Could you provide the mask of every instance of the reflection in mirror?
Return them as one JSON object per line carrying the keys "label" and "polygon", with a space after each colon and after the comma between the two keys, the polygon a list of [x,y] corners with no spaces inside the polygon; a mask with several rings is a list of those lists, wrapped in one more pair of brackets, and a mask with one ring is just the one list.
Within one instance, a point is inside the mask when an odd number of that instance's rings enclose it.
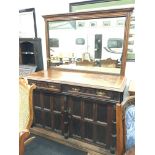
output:
{"label": "reflection in mirror", "polygon": [[81,70],[83,66],[89,66],[93,69],[101,71],[107,68],[115,69],[116,73],[120,73],[121,60],[122,56],[123,46],[124,33],[125,17],[119,17],[115,18],[107,18],[93,19],[83,20],[61,21],[48,21],[49,33],[49,40],[51,63],[52,66],[67,67],[73,67],[81,66]]}
{"label": "reflection in mirror", "polygon": [[56,38],[50,38],[49,41],[49,46],[52,47],[59,47],[59,40]]}

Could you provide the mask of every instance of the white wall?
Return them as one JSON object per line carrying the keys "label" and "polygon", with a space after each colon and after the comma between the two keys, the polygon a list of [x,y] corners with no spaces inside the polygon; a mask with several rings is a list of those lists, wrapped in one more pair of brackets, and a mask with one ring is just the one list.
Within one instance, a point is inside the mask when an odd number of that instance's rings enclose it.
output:
{"label": "white wall", "polygon": [[[31,8],[35,8],[36,17],[37,29],[37,33],[38,37],[42,39],[42,50],[43,54],[44,68],[45,70],[47,68],[46,61],[46,52],[45,35],[45,29],[44,20],[42,16],[45,15],[52,14],[65,13],[69,12],[69,3],[84,1],[82,0],[38,0],[20,0],[19,3],[19,10],[22,9]],[[130,79],[134,80],[135,78],[135,73],[134,69],[135,67],[135,63],[133,62],[128,62],[126,66],[126,75],[128,82]]]}

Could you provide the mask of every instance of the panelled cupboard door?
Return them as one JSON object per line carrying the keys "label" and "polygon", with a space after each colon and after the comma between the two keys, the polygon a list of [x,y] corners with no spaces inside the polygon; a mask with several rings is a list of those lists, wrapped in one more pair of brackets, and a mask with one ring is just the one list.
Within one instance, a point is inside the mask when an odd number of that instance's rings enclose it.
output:
{"label": "panelled cupboard door", "polygon": [[37,126],[52,130],[53,131],[63,134],[64,130],[64,103],[65,99],[64,99],[63,95],[58,94],[49,92],[47,91],[42,91],[38,89],[34,91],[33,99],[34,109],[34,125]]}
{"label": "panelled cupboard door", "polygon": [[104,99],[91,98],[80,96],[67,95],[60,93],[52,92],[48,90],[43,90],[39,89],[34,90],[33,100],[34,108],[34,125],[45,129],[53,131],[62,135],[66,138],[72,137],[73,138],[78,139],[85,142],[94,144],[111,150],[115,150],[116,140],[116,130],[115,109],[115,105],[117,101]]}
{"label": "panelled cupboard door", "polygon": [[34,116],[33,125],[42,127],[43,126],[42,117],[42,112],[41,97],[41,93],[39,91],[35,90],[33,92],[33,105],[34,109],[33,107],[34,111]]}
{"label": "panelled cupboard door", "polygon": [[109,104],[108,101],[99,101],[90,99],[86,99],[81,97],[69,96],[68,99],[69,119],[70,117],[69,124],[69,133],[70,137],[76,138],[85,141],[89,143],[97,143],[95,144],[108,148],[112,147],[110,145],[112,141],[112,137],[111,133],[113,129],[112,128],[112,118],[114,114],[113,105],[114,104]]}

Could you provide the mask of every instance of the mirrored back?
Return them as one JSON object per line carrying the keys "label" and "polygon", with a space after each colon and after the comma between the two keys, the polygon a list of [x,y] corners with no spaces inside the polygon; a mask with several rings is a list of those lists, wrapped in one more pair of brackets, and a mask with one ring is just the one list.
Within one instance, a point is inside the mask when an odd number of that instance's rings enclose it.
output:
{"label": "mirrored back", "polygon": [[110,10],[102,11],[98,11],[78,13],[60,14],[43,16],[45,20],[46,32],[46,38],[48,66],[56,67],[58,68],[80,70],[85,71],[102,72],[104,73],[124,75],[125,69],[127,48],[128,42],[128,38],[130,19],[130,14],[133,9],[131,8],[129,9]]}

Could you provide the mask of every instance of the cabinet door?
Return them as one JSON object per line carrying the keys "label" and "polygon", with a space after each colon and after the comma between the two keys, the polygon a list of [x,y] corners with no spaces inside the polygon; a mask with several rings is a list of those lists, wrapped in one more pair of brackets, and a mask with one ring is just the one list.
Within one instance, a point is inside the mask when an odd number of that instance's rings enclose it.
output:
{"label": "cabinet door", "polygon": [[33,105],[34,109],[33,107],[34,112],[34,116],[33,123],[35,126],[39,126],[42,127],[43,125],[42,115],[42,111],[43,107],[41,103],[41,95],[40,91],[34,90],[33,93]]}
{"label": "cabinet door", "polygon": [[53,116],[53,121],[52,119],[53,123],[53,128],[55,132],[62,133],[63,135],[64,129],[64,114],[63,116],[64,110],[64,97],[59,94],[53,94],[52,99],[52,107],[53,105],[52,110],[51,112]]}
{"label": "cabinet door", "polygon": [[82,100],[80,98],[72,97],[68,97],[68,114],[70,119],[69,122],[69,135],[72,137],[78,138],[82,138],[82,127],[81,129],[82,125]]}
{"label": "cabinet door", "polygon": [[87,99],[80,97],[69,97],[68,102],[70,118],[69,131],[71,137],[75,138],[91,143],[108,148],[110,148],[112,141],[112,128],[113,110],[113,106],[114,105],[109,102],[105,101],[100,101],[91,99]]}
{"label": "cabinet door", "polygon": [[34,98],[33,96],[34,102],[34,125],[37,126],[42,127],[48,129],[50,129],[58,133],[59,133],[63,134],[64,128],[64,114],[63,116],[64,110],[64,97],[60,94],[52,93],[47,91],[35,90],[34,93]]}

